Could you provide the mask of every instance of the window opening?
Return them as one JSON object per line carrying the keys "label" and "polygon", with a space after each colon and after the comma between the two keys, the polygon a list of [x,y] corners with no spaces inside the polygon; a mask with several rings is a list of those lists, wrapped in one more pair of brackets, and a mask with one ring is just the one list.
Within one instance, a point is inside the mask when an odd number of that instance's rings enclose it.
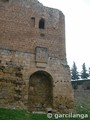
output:
{"label": "window opening", "polygon": [[35,17],[31,17],[31,21],[32,27],[35,27]]}
{"label": "window opening", "polygon": [[44,19],[40,19],[39,24],[39,28],[41,29],[45,29],[45,20]]}

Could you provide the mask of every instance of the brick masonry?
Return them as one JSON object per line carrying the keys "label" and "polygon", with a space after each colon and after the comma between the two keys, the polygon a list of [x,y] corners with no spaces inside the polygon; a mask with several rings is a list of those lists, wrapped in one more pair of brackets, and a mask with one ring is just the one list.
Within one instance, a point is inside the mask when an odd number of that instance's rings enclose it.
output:
{"label": "brick masonry", "polygon": [[48,111],[48,109],[52,109],[54,111],[68,111],[72,109],[73,107],[73,92],[70,80],[70,74],[69,67],[67,64],[66,58],[65,39],[65,20],[64,16],[62,12],[56,9],[50,8],[44,6],[36,0],[26,0],[28,1],[22,0],[0,0],[0,106],[3,107],[11,107],[28,109],[30,111]]}

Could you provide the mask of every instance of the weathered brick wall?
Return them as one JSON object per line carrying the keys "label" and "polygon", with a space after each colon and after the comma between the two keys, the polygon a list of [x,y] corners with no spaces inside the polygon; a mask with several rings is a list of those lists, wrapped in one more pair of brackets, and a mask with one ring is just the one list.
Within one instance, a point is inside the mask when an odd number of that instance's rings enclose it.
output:
{"label": "weathered brick wall", "polygon": [[[39,3],[38,1],[34,0],[14,0],[4,1],[0,0],[0,106],[14,107],[25,108],[31,110],[31,111],[36,110],[42,111],[45,110],[50,107],[58,111],[67,111],[68,109],[72,109],[73,105],[73,93],[70,81],[70,75],[69,68],[66,61],[65,40],[65,29],[64,16],[62,12],[58,10],[46,7]],[[42,17],[45,21],[45,29],[40,29],[39,26],[39,21]],[[43,89],[39,87],[41,82],[41,86],[43,86],[45,81],[46,78],[45,89]],[[30,80],[34,81],[34,79],[37,81],[36,84],[37,87],[35,87],[35,82],[30,82]],[[50,82],[50,86],[48,86],[48,82],[47,80],[51,81]],[[47,94],[44,94],[43,97],[41,95],[47,91]],[[40,73],[43,73],[40,78]],[[38,97],[37,92],[40,93]],[[34,77],[30,77],[33,75],[34,73]],[[40,99],[41,103],[38,102]],[[46,103],[45,101],[44,99],[46,99]],[[50,94],[49,93],[48,91],[50,91]],[[31,103],[34,102],[34,104]]]}
{"label": "weathered brick wall", "polygon": [[[12,50],[29,51],[33,53],[34,53],[36,45],[37,46],[41,46],[49,48],[49,54],[51,55],[60,57],[61,59],[65,59],[65,43],[64,45],[65,39],[65,33],[64,28],[65,30],[64,21],[64,17],[63,13],[55,9],[49,8],[43,6],[39,3],[38,2],[32,3],[34,2],[29,2],[27,6],[27,1],[26,3],[15,0],[11,0],[4,3],[5,2],[2,2],[0,4],[0,40],[0,47],[5,48],[14,49]],[[39,29],[38,24],[39,26],[39,20],[42,18],[46,19],[45,20],[45,29]],[[32,17],[35,17],[35,26],[32,26]],[[22,0],[24,1],[26,0]],[[30,1],[32,0],[28,0]]]}

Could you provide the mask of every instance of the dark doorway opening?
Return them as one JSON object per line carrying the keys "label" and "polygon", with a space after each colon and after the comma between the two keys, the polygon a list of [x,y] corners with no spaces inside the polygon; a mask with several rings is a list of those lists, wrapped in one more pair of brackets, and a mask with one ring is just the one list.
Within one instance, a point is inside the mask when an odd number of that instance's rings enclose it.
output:
{"label": "dark doorway opening", "polygon": [[50,74],[44,71],[38,71],[34,73],[30,76],[29,85],[29,110],[32,111],[46,111],[47,108],[52,108],[53,96],[53,89],[52,91],[53,82],[52,78]]}

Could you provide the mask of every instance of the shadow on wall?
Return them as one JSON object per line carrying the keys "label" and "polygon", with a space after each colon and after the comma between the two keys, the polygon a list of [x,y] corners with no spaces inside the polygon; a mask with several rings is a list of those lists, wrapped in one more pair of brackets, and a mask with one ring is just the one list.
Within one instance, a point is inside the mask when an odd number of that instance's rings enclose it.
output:
{"label": "shadow on wall", "polygon": [[30,76],[29,87],[29,110],[32,111],[46,111],[47,108],[52,108],[53,104],[52,106],[53,98],[53,80],[50,74],[44,71],[38,71],[34,73]]}

